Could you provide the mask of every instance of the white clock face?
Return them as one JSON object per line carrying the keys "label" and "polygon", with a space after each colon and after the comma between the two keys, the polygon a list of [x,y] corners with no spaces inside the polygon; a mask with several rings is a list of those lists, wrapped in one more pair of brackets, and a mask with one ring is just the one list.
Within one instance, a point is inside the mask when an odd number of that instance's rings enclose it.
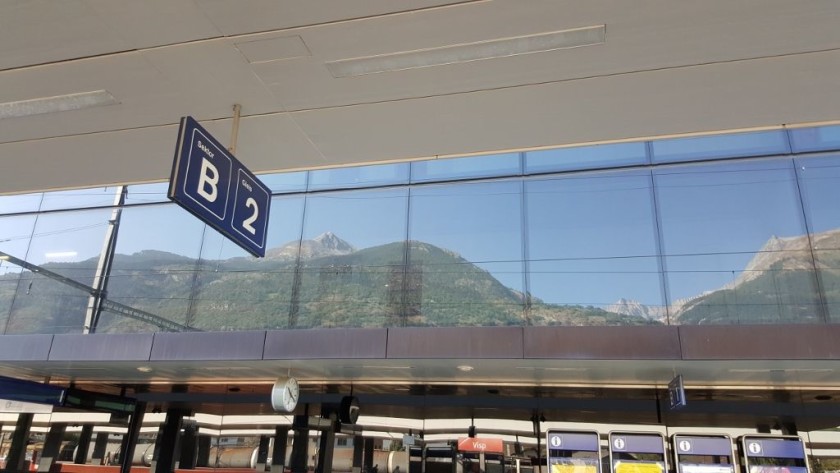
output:
{"label": "white clock face", "polygon": [[295,378],[290,377],[288,378],[281,378],[276,381],[272,390],[271,399],[272,406],[276,411],[293,412],[298,402],[299,396],[299,385]]}
{"label": "white clock face", "polygon": [[287,412],[293,412],[297,404],[299,397],[299,386],[297,380],[294,378],[288,378],[288,379],[285,385],[283,396],[283,403],[284,407]]}

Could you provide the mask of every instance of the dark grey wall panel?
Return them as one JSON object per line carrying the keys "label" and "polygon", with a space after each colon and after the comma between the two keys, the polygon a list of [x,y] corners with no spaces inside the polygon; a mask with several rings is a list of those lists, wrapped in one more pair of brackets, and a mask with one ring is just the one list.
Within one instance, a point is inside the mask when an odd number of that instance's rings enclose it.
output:
{"label": "dark grey wall panel", "polygon": [[245,331],[243,332],[200,332],[178,333],[155,333],[151,356],[151,360],[257,360],[262,358],[266,331]]}
{"label": "dark grey wall panel", "polygon": [[713,326],[679,326],[684,358],[688,360],[764,359],[840,359],[840,347],[837,342],[840,338],[840,325],[767,325]]}
{"label": "dark grey wall panel", "polygon": [[681,354],[677,327],[661,326],[612,326],[608,327],[526,327],[524,330],[525,358],[616,360],[651,359],[681,359]]}
{"label": "dark grey wall panel", "polygon": [[314,329],[307,330],[268,331],[266,337],[264,359],[366,359],[385,358],[388,333],[387,329]]}
{"label": "dark grey wall panel", "polygon": [[507,358],[520,359],[523,355],[523,336],[521,327],[443,327],[439,328],[393,328],[389,329],[387,358],[393,358]]}
{"label": "dark grey wall panel", "polygon": [[53,339],[53,335],[4,335],[0,337],[0,361],[47,361]]}
{"label": "dark grey wall panel", "polygon": [[49,361],[117,361],[148,360],[151,352],[153,334],[103,334],[93,335],[73,334],[55,335],[49,357]]}

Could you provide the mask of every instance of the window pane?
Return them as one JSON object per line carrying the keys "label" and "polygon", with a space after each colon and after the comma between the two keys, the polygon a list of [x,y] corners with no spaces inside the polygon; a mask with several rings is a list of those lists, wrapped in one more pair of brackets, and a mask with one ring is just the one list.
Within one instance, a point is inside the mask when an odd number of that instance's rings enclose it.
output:
{"label": "window pane", "polygon": [[530,152],[525,153],[525,172],[530,174],[557,171],[564,171],[582,169],[593,169],[620,166],[644,164],[648,163],[646,142],[635,142],[555,149]]}
{"label": "window pane", "polygon": [[527,181],[526,186],[530,291],[533,298],[531,313],[533,323],[539,325],[618,325],[657,324],[667,322],[656,245],[656,235],[649,172],[635,172],[586,174],[553,179]]}
{"label": "window pane", "polygon": [[265,258],[255,258],[217,232],[208,230],[205,235],[196,286],[196,297],[190,309],[188,325],[204,330],[239,330],[284,328],[288,326],[295,266],[299,246],[304,204],[304,196],[281,196],[272,198]]}
{"label": "window pane", "polygon": [[[39,215],[35,224],[33,237],[24,259],[30,264],[37,265],[50,272],[88,287],[92,285],[112,209],[96,210],[52,213]],[[82,331],[89,292],[44,275],[25,270],[21,274],[21,283],[17,288],[9,322],[6,333],[65,333]]]}
{"label": "window pane", "polygon": [[788,143],[784,130],[704,136],[652,141],[653,162],[658,163],[688,161],[704,159],[757,156],[789,153]]}
{"label": "window pane", "polygon": [[0,196],[0,215],[23,212],[35,212],[39,209],[41,201],[43,197],[43,193],[36,193],[34,194],[12,195],[4,196]]}
{"label": "window pane", "polygon": [[796,164],[799,174],[806,212],[811,232],[811,240],[830,321],[835,323],[840,321],[840,204],[840,155],[797,159]]}
{"label": "window pane", "polygon": [[44,193],[44,198],[40,210],[42,211],[49,210],[112,206],[114,202],[116,187],[83,189],[49,192]]}
{"label": "window pane", "polygon": [[408,184],[409,166],[408,162],[399,164],[390,164],[318,170],[310,171],[309,190],[315,190],[336,189],[369,186]]}
{"label": "window pane", "polygon": [[672,323],[691,324],[812,323],[821,320],[814,274],[791,159],[664,168],[654,173],[660,211]]}
{"label": "window pane", "polygon": [[[109,281],[108,298],[114,301],[181,324],[186,322],[192,295],[204,224],[187,212],[174,204],[124,208],[120,222],[116,252]],[[143,332],[158,331],[157,327],[124,316],[103,312],[97,332]]]}
{"label": "window pane", "polygon": [[523,300],[521,185],[519,181],[427,186],[412,189],[411,198],[409,263],[406,296],[407,323],[411,325],[460,326],[523,325]]}
{"label": "window pane", "polygon": [[307,171],[291,172],[282,173],[262,174],[258,175],[259,180],[265,185],[274,193],[302,192],[306,190],[307,180]]}
{"label": "window pane", "polygon": [[404,272],[407,196],[407,189],[402,188],[372,191],[351,191],[319,194],[307,196],[304,228],[300,254],[300,288],[298,298],[293,302],[290,325],[296,327],[376,327],[398,325],[402,307],[402,283]]}
{"label": "window pane", "polygon": [[794,129],[790,130],[791,143],[794,153],[829,150],[836,150],[840,149],[840,124],[830,126]]}
{"label": "window pane", "polygon": [[491,177],[507,175],[516,175],[520,173],[520,153],[510,153],[497,155],[455,158],[451,158],[411,162],[411,182],[424,182],[468,178]]}
{"label": "window pane", "polygon": [[25,260],[30,240],[36,219],[36,215],[26,215],[0,218],[0,268],[0,333],[4,332],[14,297],[23,268],[9,261],[8,256]]}
{"label": "window pane", "polygon": [[166,202],[169,200],[168,196],[169,182],[162,183],[142,184],[128,186],[125,202],[126,205]]}

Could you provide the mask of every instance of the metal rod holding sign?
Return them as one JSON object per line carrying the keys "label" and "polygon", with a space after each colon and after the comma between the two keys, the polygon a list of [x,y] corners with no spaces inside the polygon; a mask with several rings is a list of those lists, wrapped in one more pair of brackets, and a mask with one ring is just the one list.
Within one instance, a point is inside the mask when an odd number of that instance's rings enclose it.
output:
{"label": "metal rod holding sign", "polygon": [[183,117],[181,120],[168,197],[257,258],[265,255],[271,196],[270,190],[192,117]]}

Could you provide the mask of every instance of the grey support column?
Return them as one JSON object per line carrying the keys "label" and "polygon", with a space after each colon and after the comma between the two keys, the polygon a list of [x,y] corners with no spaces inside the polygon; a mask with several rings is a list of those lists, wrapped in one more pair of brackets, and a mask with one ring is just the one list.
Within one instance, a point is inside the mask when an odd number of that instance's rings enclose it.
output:
{"label": "grey support column", "polygon": [[92,465],[102,465],[105,457],[109,438],[109,434],[106,432],[101,432],[96,435],[92,457]]}
{"label": "grey support column", "polygon": [[357,435],[353,437],[353,455],[352,460],[351,473],[361,473],[362,469],[363,462],[364,444],[364,439],[361,435]]}
{"label": "grey support column", "polygon": [[288,427],[284,426],[277,426],[275,433],[274,444],[272,454],[271,468],[270,469],[271,473],[282,473],[284,472],[288,438]]}
{"label": "grey support column", "polygon": [[171,473],[175,470],[175,465],[179,448],[180,432],[184,415],[184,410],[174,409],[167,409],[166,419],[159,430],[155,446],[154,455],[150,469],[150,473]]}
{"label": "grey support column", "polygon": [[257,452],[256,465],[256,472],[265,472],[268,455],[270,441],[270,437],[266,435],[262,435],[260,438]]}
{"label": "grey support column", "polygon": [[62,441],[67,428],[67,424],[62,423],[52,424],[46,436],[42,452],[38,461],[37,471],[40,473],[49,473],[57,458],[60,451]]}
{"label": "grey support column", "polygon": [[6,460],[6,465],[3,472],[17,472],[25,470],[24,466],[26,446],[34,415],[30,413],[19,414],[14,433],[12,434],[10,447]]}
{"label": "grey support column", "polygon": [[86,463],[91,441],[93,429],[93,425],[89,424],[84,424],[82,428],[79,438],[75,455],[73,460],[75,464],[84,464]]}
{"label": "grey support column", "polygon": [[294,437],[290,462],[291,473],[307,473],[308,448],[309,436],[309,428],[303,427],[308,425],[308,415],[296,415],[294,421]]}

